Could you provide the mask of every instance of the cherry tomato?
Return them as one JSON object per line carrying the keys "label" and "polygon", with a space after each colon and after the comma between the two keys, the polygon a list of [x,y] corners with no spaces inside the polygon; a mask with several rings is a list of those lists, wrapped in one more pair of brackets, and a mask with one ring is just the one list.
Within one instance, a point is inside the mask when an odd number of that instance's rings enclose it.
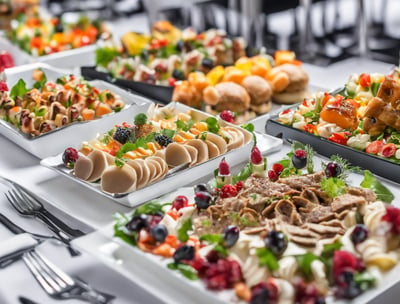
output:
{"label": "cherry tomato", "polygon": [[393,143],[389,143],[382,146],[381,154],[385,157],[393,157],[391,156],[395,155],[397,149],[395,144]]}
{"label": "cherry tomato", "polygon": [[382,149],[384,145],[383,141],[378,140],[370,143],[366,148],[366,153],[373,154],[377,154],[382,151]]}
{"label": "cherry tomato", "polygon": [[359,83],[361,87],[366,88],[370,87],[371,83],[371,78],[369,74],[366,74],[364,73],[360,75],[359,79]]}
{"label": "cherry tomato", "polygon": [[327,139],[338,144],[343,145],[347,145],[348,136],[348,132],[338,132],[334,133]]}

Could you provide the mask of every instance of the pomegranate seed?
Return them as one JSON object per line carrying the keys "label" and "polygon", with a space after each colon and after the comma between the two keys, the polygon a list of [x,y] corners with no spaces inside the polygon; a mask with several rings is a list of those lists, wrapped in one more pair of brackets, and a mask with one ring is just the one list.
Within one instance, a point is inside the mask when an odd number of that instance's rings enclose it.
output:
{"label": "pomegranate seed", "polygon": [[226,158],[223,158],[220,163],[219,166],[219,174],[222,175],[229,175],[230,173],[230,168],[228,164],[225,159]]}
{"label": "pomegranate seed", "polygon": [[254,164],[261,164],[263,162],[263,158],[261,153],[258,147],[256,146],[254,146],[251,151],[251,162]]}
{"label": "pomegranate seed", "polygon": [[221,188],[220,195],[221,198],[235,197],[238,193],[236,187],[230,184],[226,184]]}

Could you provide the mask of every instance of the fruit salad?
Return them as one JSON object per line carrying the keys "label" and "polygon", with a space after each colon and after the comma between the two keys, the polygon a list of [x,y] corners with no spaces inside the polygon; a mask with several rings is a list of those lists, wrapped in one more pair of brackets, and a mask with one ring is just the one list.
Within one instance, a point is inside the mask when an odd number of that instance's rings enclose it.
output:
{"label": "fruit salad", "polygon": [[400,159],[400,108],[397,101],[400,95],[400,85],[397,72],[387,76],[380,74],[368,74],[352,75],[346,84],[345,89],[337,94],[323,93],[316,93],[312,99],[306,99],[296,108],[287,109],[279,113],[278,121],[282,123],[315,135],[323,137],[338,144],[343,145],[399,163]]}
{"label": "fruit salad", "polygon": [[82,15],[76,23],[69,23],[65,22],[61,19],[54,17],[51,18],[42,16],[37,12],[32,14],[21,14],[12,22],[12,30],[7,34],[11,41],[19,46],[23,50],[28,53],[35,56],[41,56],[67,50],[78,48],[89,45],[94,44],[98,39],[102,33],[107,31],[104,25],[98,21],[92,21]]}
{"label": "fruit salad", "polygon": [[228,125],[216,119],[192,110],[182,112],[175,107],[161,107],[151,106],[147,113],[140,113],[135,116],[133,123],[124,122],[115,126],[108,132],[84,143],[78,151],[72,148],[66,149],[63,155],[63,161],[66,166],[73,167],[73,174],[78,178],[90,182],[100,181],[102,190],[107,193],[118,194],[130,193],[158,181],[166,176],[170,170],[195,166],[233,150],[249,143],[252,138],[251,133],[239,128]]}
{"label": "fruit salad", "polygon": [[65,126],[75,122],[93,120],[114,112],[118,112],[124,108],[125,104],[119,96],[107,89],[100,90],[92,86],[82,78],[74,75],[68,75],[58,78],[55,82],[46,80],[48,79],[41,69],[35,70],[33,77],[36,81],[31,88],[27,88],[24,80],[20,79],[10,90],[5,82],[0,82],[0,118],[10,123],[29,136],[38,136],[51,131]]}
{"label": "fruit salad", "polygon": [[[190,280],[200,280],[206,289],[213,291],[231,290],[232,294],[223,299],[232,302],[244,301],[250,303],[324,303],[327,298],[354,300],[364,292],[379,285],[380,277],[399,262],[400,210],[389,203],[393,200],[393,194],[369,172],[350,167],[346,161],[336,155],[327,163],[322,163],[322,171],[314,171],[313,154],[311,147],[295,143],[287,157],[276,163],[267,165],[267,160],[260,156],[257,147],[252,150],[249,162],[238,175],[232,175],[228,164],[222,163],[215,173],[215,180],[207,184],[197,184],[191,192],[179,193],[169,201],[159,200],[142,205],[129,214],[115,214],[114,235],[145,252],[165,258],[168,269],[177,271]],[[359,186],[349,185],[347,181],[349,172],[356,169],[365,176]],[[228,293],[218,293],[222,297]]]}

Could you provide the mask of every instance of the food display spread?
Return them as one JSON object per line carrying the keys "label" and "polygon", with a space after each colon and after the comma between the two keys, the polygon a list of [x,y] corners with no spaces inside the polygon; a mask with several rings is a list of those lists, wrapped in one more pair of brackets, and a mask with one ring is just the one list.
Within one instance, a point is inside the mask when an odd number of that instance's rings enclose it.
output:
{"label": "food display spread", "polygon": [[84,16],[80,17],[78,21],[73,23],[68,23],[59,18],[46,16],[42,15],[37,12],[34,12],[20,15],[13,21],[13,27],[8,33],[9,39],[27,53],[36,56],[41,56],[77,48],[93,44],[98,40],[102,33],[108,31],[100,21],[92,21]]}
{"label": "food display spread", "polygon": [[326,138],[331,141],[373,155],[398,163],[400,158],[400,126],[398,122],[400,117],[398,102],[398,97],[400,93],[400,87],[397,72],[392,75],[386,76],[379,74],[364,74],[352,76],[347,83],[345,89],[341,93],[334,95],[328,93],[318,94],[314,98],[304,100],[299,107],[292,109],[286,109],[279,114],[278,121],[286,125]]}
{"label": "food display spread", "polygon": [[31,88],[27,88],[24,80],[20,79],[10,90],[5,82],[0,82],[0,117],[18,128],[21,132],[34,137],[68,125],[75,122],[93,120],[114,112],[118,112],[124,108],[125,104],[120,97],[109,90],[100,90],[92,86],[80,76],[68,75],[59,78],[55,81],[48,81],[46,76],[40,69],[35,71],[33,76],[36,81]]}
{"label": "food display spread", "polygon": [[115,236],[151,255],[159,255],[164,261],[159,265],[179,272],[189,280],[201,280],[206,288],[213,291],[232,290],[231,294],[215,293],[228,302],[273,303],[325,303],[325,298],[354,299],[362,293],[379,285],[379,278],[399,262],[399,227],[398,217],[400,210],[390,205],[394,196],[368,171],[363,172],[364,178],[360,186],[347,184],[349,164],[338,156],[323,164],[321,171],[315,171],[311,147],[295,143],[287,158],[273,164],[267,164],[256,146],[252,150],[250,161],[237,176],[230,173],[229,164],[221,160],[214,182],[196,185],[190,193],[186,192],[168,201],[158,200],[150,202],[127,214],[116,214],[114,229]]}
{"label": "food display spread", "polygon": [[156,108],[151,106],[147,114],[141,112],[135,116],[133,124],[124,122],[115,126],[106,133],[84,143],[78,151],[73,148],[69,148],[65,150],[62,157],[65,165],[73,167],[73,175],[80,179],[91,182],[96,182],[100,180],[101,188],[104,192],[116,194],[128,193],[145,187],[163,178],[168,174],[170,169],[195,166],[248,144],[251,140],[250,133],[242,129],[229,125],[212,117],[202,115],[195,111],[182,112],[174,107]]}

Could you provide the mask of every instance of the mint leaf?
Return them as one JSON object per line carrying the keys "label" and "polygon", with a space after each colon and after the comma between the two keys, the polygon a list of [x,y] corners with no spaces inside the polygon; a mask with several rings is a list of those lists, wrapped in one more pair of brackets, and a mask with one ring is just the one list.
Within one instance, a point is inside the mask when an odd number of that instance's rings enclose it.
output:
{"label": "mint leaf", "polygon": [[197,272],[194,268],[189,265],[181,263],[172,263],[174,262],[167,264],[167,267],[172,270],[176,270],[180,272],[182,275],[191,280],[197,280],[198,278]]}
{"label": "mint leaf", "polygon": [[208,127],[208,131],[212,132],[217,134],[219,131],[220,127],[218,121],[215,117],[209,117],[204,121],[206,122]]}
{"label": "mint leaf", "polygon": [[340,239],[338,239],[333,243],[329,244],[325,244],[323,247],[323,250],[321,254],[321,257],[328,258],[333,257],[334,251],[339,250],[340,250],[343,245]]}
{"label": "mint leaf", "polygon": [[136,246],[137,242],[136,243],[137,236],[135,232],[131,232],[131,234],[127,234],[128,230],[126,229],[126,225],[130,220],[130,216],[121,213],[117,213],[115,214],[114,215],[114,220],[115,222],[113,228],[114,232],[114,236],[119,238],[131,245]]}
{"label": "mint leaf", "polygon": [[332,198],[336,197],[340,195],[344,194],[347,186],[344,180],[341,179],[336,177],[331,177],[329,178],[324,178],[321,182],[321,189],[325,192]]}
{"label": "mint leaf", "polygon": [[302,255],[296,256],[296,259],[299,266],[304,275],[308,278],[310,278],[312,274],[311,265],[313,261],[318,260],[318,257],[311,253],[307,253]]}
{"label": "mint leaf", "polygon": [[151,201],[153,202],[149,202],[136,208],[133,215],[137,215],[142,214],[152,215],[160,212],[160,213],[164,214],[163,207],[170,203],[161,204],[157,202]]}
{"label": "mint leaf", "polygon": [[10,98],[14,99],[18,96],[23,97],[29,90],[27,89],[25,81],[23,79],[19,79],[17,83],[11,88],[10,93]]}
{"label": "mint leaf", "polygon": [[177,234],[178,240],[184,242],[188,241],[189,238],[188,231],[192,230],[192,223],[191,218],[190,218],[183,222],[182,226],[178,229]]}
{"label": "mint leaf", "polygon": [[386,203],[390,203],[393,201],[394,197],[393,193],[376,178],[369,170],[365,170],[364,173],[364,178],[360,185],[361,187],[370,189],[371,190],[377,195],[378,200],[382,200],[381,201]]}
{"label": "mint leaf", "polygon": [[360,287],[361,290],[365,291],[371,288],[375,285],[376,281],[376,278],[366,271],[362,272],[356,272],[354,276],[354,280],[356,284]]}
{"label": "mint leaf", "polygon": [[224,242],[222,234],[206,234],[200,237],[201,242],[202,241],[205,241],[211,244],[215,244],[213,250],[217,252],[223,256],[228,256],[228,251],[224,244]]}
{"label": "mint leaf", "polygon": [[279,264],[277,259],[270,249],[266,248],[257,248],[256,251],[256,253],[259,259],[259,264],[262,266],[266,266],[270,271],[274,271],[278,269],[279,269]]}

